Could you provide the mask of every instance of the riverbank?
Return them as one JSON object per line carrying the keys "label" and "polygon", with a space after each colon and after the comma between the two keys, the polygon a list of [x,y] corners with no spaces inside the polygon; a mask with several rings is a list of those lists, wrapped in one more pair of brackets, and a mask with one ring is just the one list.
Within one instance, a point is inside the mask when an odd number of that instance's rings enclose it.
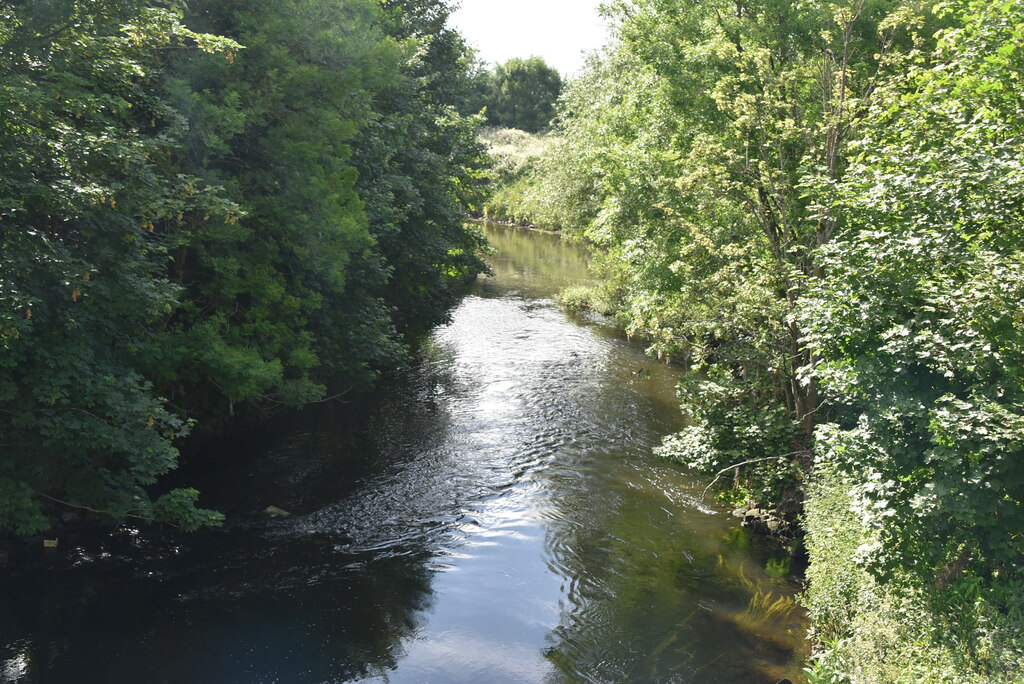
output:
{"label": "riverbank", "polygon": [[987,588],[979,582],[962,581],[938,586],[902,571],[880,581],[858,561],[864,550],[877,543],[877,534],[864,524],[852,485],[832,469],[819,469],[809,487],[804,520],[811,563],[807,572],[808,588],[801,600],[812,616],[811,635],[816,647],[807,677],[810,684],[839,682],[874,684],[1018,684],[1024,681],[1024,586],[1019,579],[994,577]]}
{"label": "riverbank", "polygon": [[477,215],[470,215],[465,220],[478,224],[494,224],[512,228],[518,228],[555,235],[564,235],[561,231],[538,226],[525,222],[520,223],[509,219],[499,219],[491,218],[485,215],[481,216]]}

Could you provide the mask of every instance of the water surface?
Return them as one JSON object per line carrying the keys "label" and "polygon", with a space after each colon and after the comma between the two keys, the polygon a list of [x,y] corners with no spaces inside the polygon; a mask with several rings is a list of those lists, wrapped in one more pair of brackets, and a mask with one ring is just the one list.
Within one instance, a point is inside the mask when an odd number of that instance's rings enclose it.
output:
{"label": "water surface", "polygon": [[[203,489],[203,502],[230,515],[224,531],[158,540],[126,527],[101,546],[66,540],[58,556],[39,559],[40,571],[9,571],[0,595],[0,682],[390,682],[394,683],[629,682],[773,683],[798,671],[793,650],[802,636],[784,549],[749,536],[726,512],[699,499],[704,483],[650,454],[660,438],[681,426],[674,389],[677,370],[654,361],[608,326],[567,316],[550,299],[560,287],[588,279],[585,251],[552,235],[489,225],[494,276],[480,279],[453,312],[452,322],[429,335],[411,372],[397,379],[354,421],[355,406],[332,405],[272,423],[213,447],[184,474]],[[259,512],[271,503],[294,513],[289,519],[271,520]]]}

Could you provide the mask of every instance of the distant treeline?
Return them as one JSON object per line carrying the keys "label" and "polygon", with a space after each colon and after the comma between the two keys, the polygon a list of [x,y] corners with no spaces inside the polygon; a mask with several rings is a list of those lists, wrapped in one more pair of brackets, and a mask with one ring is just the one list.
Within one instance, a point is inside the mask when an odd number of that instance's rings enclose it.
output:
{"label": "distant treeline", "polygon": [[483,71],[478,82],[478,91],[484,95],[482,101],[486,108],[487,123],[492,126],[514,128],[533,133],[548,129],[555,115],[555,104],[562,92],[563,84],[560,74],[539,57],[525,59],[515,58],[494,67],[493,71]]}
{"label": "distant treeline", "polygon": [[463,208],[476,205],[486,156],[478,141],[473,58],[462,38],[446,25],[451,9],[432,0],[50,0],[13,0],[0,5],[0,531],[41,532],[67,506],[88,509],[114,521],[130,517],[170,522],[189,530],[219,521],[218,514],[197,507],[197,491],[180,488],[153,499],[148,488],[177,463],[178,445],[196,421],[215,426],[240,413],[255,415],[318,401],[350,388],[367,389],[382,371],[401,365],[409,353],[400,333],[411,320],[441,320],[450,289],[480,272],[482,238],[462,224]]}

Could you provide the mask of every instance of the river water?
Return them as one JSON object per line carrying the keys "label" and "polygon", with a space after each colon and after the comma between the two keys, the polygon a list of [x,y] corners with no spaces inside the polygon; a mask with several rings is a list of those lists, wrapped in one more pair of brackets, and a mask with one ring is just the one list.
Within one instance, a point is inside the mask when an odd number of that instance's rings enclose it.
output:
{"label": "river water", "polygon": [[[369,406],[331,405],[268,424],[209,449],[213,466],[192,464],[184,473],[203,490],[203,503],[229,514],[225,530],[186,537],[153,538],[126,527],[101,545],[64,540],[55,555],[32,560],[31,571],[9,567],[0,585],[0,682],[305,683],[362,681],[400,683],[615,682],[773,683],[785,676],[798,679],[802,623],[785,549],[742,530],[722,507],[699,500],[704,482],[651,455],[652,446],[682,424],[673,389],[677,370],[646,357],[641,348],[599,321],[568,317],[550,299],[561,287],[588,279],[585,250],[553,235],[488,225],[494,276],[481,278],[452,313],[452,323],[429,334],[411,371],[393,382]],[[271,519],[260,512],[270,504],[292,512],[288,519]]]}

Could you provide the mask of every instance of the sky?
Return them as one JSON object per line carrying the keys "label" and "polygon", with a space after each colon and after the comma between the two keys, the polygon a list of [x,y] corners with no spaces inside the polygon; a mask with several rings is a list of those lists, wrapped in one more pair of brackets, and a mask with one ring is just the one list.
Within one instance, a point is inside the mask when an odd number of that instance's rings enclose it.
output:
{"label": "sky", "polygon": [[516,0],[512,2],[497,0],[461,0],[461,7],[452,15],[451,22],[479,52],[480,59],[490,63],[503,62],[514,57],[539,56],[564,75],[571,76],[581,70],[584,60],[583,52],[599,49],[607,41],[608,25],[596,11],[602,0]]}

